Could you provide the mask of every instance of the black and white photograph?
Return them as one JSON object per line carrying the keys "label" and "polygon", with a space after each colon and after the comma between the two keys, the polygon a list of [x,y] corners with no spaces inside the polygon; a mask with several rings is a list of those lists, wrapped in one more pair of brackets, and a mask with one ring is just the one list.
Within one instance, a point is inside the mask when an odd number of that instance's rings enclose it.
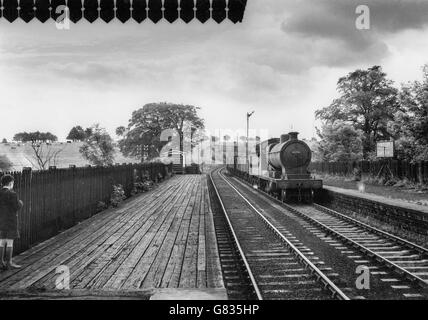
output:
{"label": "black and white photograph", "polygon": [[292,301],[311,301],[370,300],[428,300],[428,1],[409,0],[0,0],[0,302],[39,300],[135,300],[158,309],[159,319],[234,318],[254,319],[267,311],[266,300],[275,308],[282,308]]}

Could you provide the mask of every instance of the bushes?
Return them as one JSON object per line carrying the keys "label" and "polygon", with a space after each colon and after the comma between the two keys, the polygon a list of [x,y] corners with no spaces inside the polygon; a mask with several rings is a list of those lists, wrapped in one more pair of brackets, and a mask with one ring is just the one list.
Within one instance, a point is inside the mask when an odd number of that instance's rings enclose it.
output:
{"label": "bushes", "polygon": [[3,171],[8,171],[12,169],[13,165],[13,164],[6,155],[0,155],[0,172]]}
{"label": "bushes", "polygon": [[[131,193],[131,196],[141,193],[147,192],[153,188],[154,182],[150,179],[148,174],[143,175],[145,176],[135,178],[134,187]],[[122,185],[113,185],[113,191],[110,200],[110,205],[115,208],[119,206],[119,204],[125,200],[126,196]],[[99,207],[102,208],[104,203],[99,203]]]}
{"label": "bushes", "polygon": [[100,200],[97,204],[96,213],[102,212],[103,211],[107,209],[108,207],[108,206],[105,202],[101,201]]}
{"label": "bushes", "polygon": [[110,199],[110,203],[112,207],[118,207],[120,203],[124,201],[126,199],[125,192],[122,185],[118,184],[120,185],[114,185],[113,187],[113,191]]}
{"label": "bushes", "polygon": [[150,176],[148,172],[146,171],[141,177],[137,176],[136,175],[134,186],[133,194],[136,194],[146,192],[152,189],[154,184],[154,183],[150,178]]}

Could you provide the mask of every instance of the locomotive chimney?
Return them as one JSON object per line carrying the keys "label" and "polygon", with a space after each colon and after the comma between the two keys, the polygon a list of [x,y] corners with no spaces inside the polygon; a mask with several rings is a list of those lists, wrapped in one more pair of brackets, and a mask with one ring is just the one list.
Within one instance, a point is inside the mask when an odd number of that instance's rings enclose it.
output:
{"label": "locomotive chimney", "polygon": [[289,135],[290,140],[298,140],[298,134],[300,133],[296,132],[290,132]]}
{"label": "locomotive chimney", "polygon": [[280,137],[280,143],[284,143],[285,142],[289,139],[289,135],[287,134],[282,134]]}

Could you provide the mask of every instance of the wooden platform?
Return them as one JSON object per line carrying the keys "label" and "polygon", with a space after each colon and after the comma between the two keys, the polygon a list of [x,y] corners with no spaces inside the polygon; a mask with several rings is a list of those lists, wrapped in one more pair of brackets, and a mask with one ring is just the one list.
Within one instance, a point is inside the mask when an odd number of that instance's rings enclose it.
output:
{"label": "wooden platform", "polygon": [[167,180],[151,191],[129,200],[116,209],[101,213],[15,257],[15,262],[24,266],[19,270],[0,272],[0,290],[56,290],[55,282],[59,276],[56,272],[59,266],[67,266],[70,271],[70,289],[79,290],[111,290],[115,291],[132,290],[145,290],[155,288],[197,288],[203,290],[207,288],[224,288],[207,188],[206,175],[179,175]]}

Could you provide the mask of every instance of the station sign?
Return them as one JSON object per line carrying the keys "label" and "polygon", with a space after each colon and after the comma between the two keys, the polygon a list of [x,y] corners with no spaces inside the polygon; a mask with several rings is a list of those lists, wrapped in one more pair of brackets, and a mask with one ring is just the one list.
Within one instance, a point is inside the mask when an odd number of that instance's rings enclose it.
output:
{"label": "station sign", "polygon": [[395,147],[394,146],[394,141],[381,141],[377,142],[377,158],[393,158],[394,156]]}

